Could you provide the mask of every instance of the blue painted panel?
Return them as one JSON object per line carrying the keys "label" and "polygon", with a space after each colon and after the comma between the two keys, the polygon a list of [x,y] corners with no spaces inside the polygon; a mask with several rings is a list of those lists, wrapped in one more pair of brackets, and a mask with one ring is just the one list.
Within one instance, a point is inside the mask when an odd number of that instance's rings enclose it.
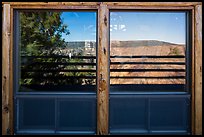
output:
{"label": "blue painted panel", "polygon": [[40,98],[42,99],[29,98],[19,99],[18,109],[17,107],[19,114],[18,112],[19,117],[17,117],[18,120],[17,125],[18,123],[18,128],[22,130],[23,129],[53,129],[55,124],[55,107],[54,100],[52,99]]}
{"label": "blue painted panel", "polygon": [[191,133],[190,128],[190,94],[180,94],[182,95],[174,94],[169,95],[165,94],[127,94],[121,93],[123,94],[111,94],[110,97],[110,113],[109,111],[110,117],[110,134],[116,134],[120,135],[129,134],[134,134],[165,135],[187,135]]}
{"label": "blue painted panel", "polygon": [[42,134],[46,135],[47,134],[51,135],[52,134],[79,134],[77,135],[83,134],[87,134],[91,135],[96,134],[96,95],[87,94],[83,95],[73,95],[75,94],[67,95],[57,95],[53,94],[45,95],[39,95],[23,95],[17,96],[17,102],[16,109],[17,115],[15,115],[15,134],[35,134],[37,135]]}
{"label": "blue painted panel", "polygon": [[130,130],[134,129],[135,130],[146,130],[147,128],[147,109],[146,111],[147,106],[147,102],[143,99],[139,98],[135,99],[134,97],[124,97],[120,96],[122,97],[111,97],[110,102],[110,127],[111,131],[118,130],[126,130],[126,129]]}
{"label": "blue painted panel", "polygon": [[153,130],[185,130],[187,129],[189,124],[188,121],[189,117],[189,113],[188,109],[189,103],[188,103],[186,98],[153,98],[155,99],[150,99],[150,129]]}
{"label": "blue painted panel", "polygon": [[59,117],[58,124],[58,130],[75,131],[95,131],[96,129],[96,99],[94,98],[90,99],[84,98],[71,98],[67,99],[60,99],[58,103],[58,119]]}

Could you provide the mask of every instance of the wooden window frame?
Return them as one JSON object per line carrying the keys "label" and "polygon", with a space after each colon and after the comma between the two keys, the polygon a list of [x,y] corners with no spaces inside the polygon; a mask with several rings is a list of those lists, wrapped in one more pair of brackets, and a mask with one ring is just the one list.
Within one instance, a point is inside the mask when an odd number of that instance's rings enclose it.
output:
{"label": "wooden window frame", "polygon": [[13,51],[13,36],[13,29],[13,15],[14,17],[13,11],[16,9],[51,9],[49,10],[58,9],[97,9],[98,11],[98,52],[97,50],[98,58],[97,87],[97,134],[108,134],[109,94],[108,85],[109,87],[109,64],[109,24],[109,9],[136,9],[149,10],[153,9],[182,10],[190,10],[192,14],[192,57],[192,82],[191,119],[192,135],[202,135],[202,3],[200,2],[3,2],[3,14],[2,43],[2,135],[10,134],[14,134],[14,123],[13,91]]}

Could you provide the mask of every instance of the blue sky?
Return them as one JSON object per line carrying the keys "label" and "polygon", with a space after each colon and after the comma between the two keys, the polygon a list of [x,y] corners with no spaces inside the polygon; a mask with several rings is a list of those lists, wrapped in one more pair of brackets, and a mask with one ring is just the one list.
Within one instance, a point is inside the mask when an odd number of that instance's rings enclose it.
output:
{"label": "blue sky", "polygon": [[[110,40],[158,40],[175,43],[180,44],[185,44],[186,25],[185,18],[186,20],[185,12],[110,12]],[[87,40],[96,40],[96,34],[97,12],[64,12],[62,15],[65,24],[67,24],[71,34],[67,36],[63,35],[66,41]]]}
{"label": "blue sky", "polygon": [[61,16],[65,25],[66,23],[70,32],[70,34],[68,35],[63,34],[62,37],[65,38],[65,41],[75,41],[88,40],[92,40],[96,41],[96,27],[97,19],[96,21],[97,15],[97,13],[95,12],[63,12]]}

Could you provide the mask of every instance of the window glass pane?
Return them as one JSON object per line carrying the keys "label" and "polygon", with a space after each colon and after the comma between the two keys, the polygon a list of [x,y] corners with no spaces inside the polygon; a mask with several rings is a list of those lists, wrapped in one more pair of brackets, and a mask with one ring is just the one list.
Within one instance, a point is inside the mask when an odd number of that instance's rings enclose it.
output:
{"label": "window glass pane", "polygon": [[96,85],[96,16],[96,12],[92,11],[75,11],[77,12],[69,11],[64,12],[58,11],[20,11],[19,16],[20,28],[19,47],[20,61],[19,59],[20,68],[19,77],[20,91],[52,90],[87,90],[83,87],[92,87]]}
{"label": "window glass pane", "polygon": [[185,84],[185,62],[186,40],[186,12],[147,12],[149,11],[141,12],[135,12],[129,11],[121,12],[112,11],[110,14],[110,85],[123,84],[149,84]]}

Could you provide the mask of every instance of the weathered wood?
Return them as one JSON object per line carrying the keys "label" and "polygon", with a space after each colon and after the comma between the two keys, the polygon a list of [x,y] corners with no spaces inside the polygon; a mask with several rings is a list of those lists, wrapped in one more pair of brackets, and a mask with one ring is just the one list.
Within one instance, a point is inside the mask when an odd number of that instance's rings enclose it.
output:
{"label": "weathered wood", "polygon": [[195,15],[194,12],[195,11],[193,8],[192,13],[192,27],[191,25],[192,29],[192,56],[191,54],[192,60],[192,72],[191,70],[192,75],[191,86],[192,87],[191,92],[191,131],[193,135],[195,132],[195,110],[194,112],[195,108],[195,95],[194,97],[195,93],[195,43],[194,45],[195,41],[194,36],[195,31],[194,26],[195,26],[194,23],[195,25],[194,16]]}
{"label": "weathered wood", "polygon": [[109,12],[106,5],[101,5],[99,9],[98,20],[99,18],[98,25],[99,26],[98,31],[99,35],[98,36],[98,61],[97,84],[98,88],[97,93],[97,134],[99,135],[103,135],[108,134],[108,126],[109,104],[109,93],[108,89],[109,85],[109,77],[108,79],[109,71],[109,64],[109,51],[108,47],[109,43],[109,25],[108,21],[109,17]]}
{"label": "weathered wood", "polygon": [[13,119],[14,113],[14,109],[13,105],[14,107],[13,93],[14,95],[13,90],[13,62],[12,64],[13,60],[13,45],[12,47],[13,43],[13,31],[14,33],[13,28],[13,9],[11,6],[10,10],[11,14],[10,12],[10,24],[11,30],[10,28],[11,32],[10,39],[9,60],[10,63],[8,64],[10,64],[9,69],[9,101],[10,111],[9,116],[10,120],[9,118],[10,130],[10,134],[13,135],[14,133],[14,123]]}
{"label": "weathered wood", "polygon": [[12,6],[15,5],[71,5],[69,6],[74,5],[72,6],[81,5],[99,5],[101,3],[109,5],[120,6],[130,6],[128,5],[135,6],[192,6],[197,5],[202,3],[200,2],[2,2],[2,4],[11,4]]}
{"label": "weathered wood", "polygon": [[178,6],[180,7],[172,6],[161,6],[157,5],[153,6],[136,6],[128,5],[122,6],[124,5],[119,6],[109,5],[110,6],[106,6],[110,9],[128,9],[137,10],[135,9],[140,10],[149,10],[147,9],[156,10],[169,10],[167,11],[172,10],[184,10],[186,9],[187,10],[195,8],[192,6]]}
{"label": "weathered wood", "polygon": [[2,133],[3,135],[10,134],[10,129],[13,128],[10,124],[10,114],[11,110],[9,100],[10,97],[9,92],[9,81],[10,83],[9,69],[10,65],[9,58],[10,42],[10,36],[11,32],[10,23],[10,5],[8,4],[4,4],[3,9],[3,19],[2,44]]}
{"label": "weathered wood", "polygon": [[110,5],[119,6],[168,6],[166,7],[171,6],[177,6],[175,7],[182,6],[192,6],[197,5],[202,3],[200,2],[104,2],[102,3],[112,6]]}
{"label": "weathered wood", "polygon": [[82,6],[81,4],[81,6],[77,5],[73,6],[75,5],[72,6],[64,5],[13,5],[12,7],[16,9],[23,9],[27,10],[25,9],[29,10],[34,9],[34,10],[38,9],[42,9],[55,10],[55,9],[58,10],[77,10],[81,9],[88,10],[98,9],[98,6],[97,5],[93,5],[85,6],[87,5]]}
{"label": "weathered wood", "polygon": [[39,6],[43,6],[56,5],[54,6],[59,5],[63,5],[67,6],[65,5],[72,6],[84,6],[88,5],[89,6],[94,5],[98,5],[101,3],[99,2],[2,2],[2,4],[10,4],[12,6],[18,5],[29,6],[35,5]]}
{"label": "weathered wood", "polygon": [[202,5],[199,5],[195,6],[195,134],[198,135],[202,135]]}

